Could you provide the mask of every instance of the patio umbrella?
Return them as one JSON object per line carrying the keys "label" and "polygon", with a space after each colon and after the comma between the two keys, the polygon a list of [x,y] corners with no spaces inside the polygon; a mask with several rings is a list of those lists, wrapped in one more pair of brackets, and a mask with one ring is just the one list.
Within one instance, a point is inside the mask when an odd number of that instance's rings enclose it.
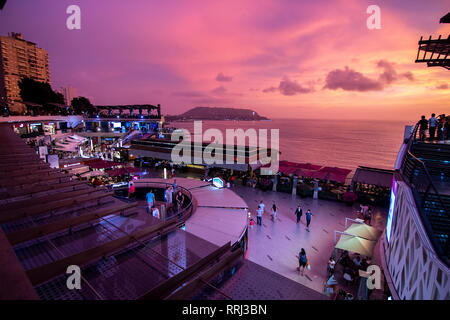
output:
{"label": "patio umbrella", "polygon": [[335,246],[335,248],[352,252],[360,254],[368,257],[372,257],[374,248],[377,242],[368,240],[352,235],[342,234],[338,242]]}
{"label": "patio umbrella", "polygon": [[381,231],[366,224],[362,223],[354,223],[346,230],[343,232],[350,234],[369,240],[377,241],[380,236],[382,232]]}

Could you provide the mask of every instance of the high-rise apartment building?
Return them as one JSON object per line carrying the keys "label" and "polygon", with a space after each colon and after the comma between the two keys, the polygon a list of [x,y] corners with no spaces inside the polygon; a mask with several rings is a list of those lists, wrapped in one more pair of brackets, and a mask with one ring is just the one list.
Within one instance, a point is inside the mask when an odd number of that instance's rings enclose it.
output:
{"label": "high-rise apartment building", "polygon": [[9,107],[10,111],[22,112],[25,108],[20,95],[20,89],[18,83],[21,78],[26,77],[42,82],[50,83],[50,77],[47,51],[37,47],[35,43],[24,40],[22,34],[10,32],[7,36],[0,36],[0,105]]}
{"label": "high-rise apartment building", "polygon": [[73,98],[78,97],[77,89],[69,85],[70,86],[64,87],[62,87],[58,92],[62,94],[64,97],[65,105],[70,106]]}

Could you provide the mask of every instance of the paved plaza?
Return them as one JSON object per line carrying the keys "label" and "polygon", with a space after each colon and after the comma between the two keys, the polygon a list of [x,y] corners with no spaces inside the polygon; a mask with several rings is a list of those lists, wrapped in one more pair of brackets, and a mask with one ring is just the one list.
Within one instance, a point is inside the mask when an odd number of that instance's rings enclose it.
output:
{"label": "paved plaza", "polygon": [[[356,219],[359,205],[349,206],[343,203],[333,201],[300,197],[295,195],[279,192],[267,191],[241,186],[233,186],[233,190],[246,200],[255,223],[253,227],[249,227],[249,242],[248,259],[269,269],[319,292],[323,292],[324,283],[327,275],[326,269],[328,260],[334,249],[334,230],[345,231],[345,217]],[[387,215],[387,209],[375,208],[371,225],[382,230],[384,228]],[[305,249],[312,270],[306,270],[303,277],[296,269],[298,265],[298,255],[301,248]],[[256,208],[261,199],[265,205],[265,212],[262,219],[262,226],[256,225]],[[298,225],[294,211],[300,202],[304,213]],[[306,228],[305,212],[309,209],[313,212],[309,232]],[[271,207],[275,201],[277,208],[277,222],[272,222],[271,217]],[[375,253],[373,262],[377,262],[377,253]]]}
{"label": "paved plaza", "polygon": [[[249,260],[255,263],[316,291],[322,293],[327,276],[327,263],[334,250],[334,231],[344,231],[346,218],[357,219],[358,203],[350,206],[340,202],[319,199],[303,198],[299,196],[281,192],[265,191],[236,184],[230,188],[247,202],[254,224],[249,229],[248,251],[247,256]],[[373,211],[372,226],[381,230],[385,229],[388,208],[375,207]],[[305,270],[304,277],[297,271],[298,261],[298,255],[301,248],[305,249],[312,270]],[[266,205],[262,220],[262,226],[256,225],[256,210],[260,200]],[[295,209],[299,202],[303,210],[303,215],[299,224],[296,223]],[[336,278],[348,292],[356,292],[356,286],[348,287],[342,282],[341,275],[337,273]],[[307,231],[305,213],[309,209],[313,212],[309,231]],[[274,201],[277,207],[277,222],[272,222],[271,217],[271,209]],[[377,245],[372,258],[372,263],[380,265],[378,247]],[[199,178],[192,174],[177,174],[178,177]],[[152,171],[148,176],[159,176],[159,172]],[[349,220],[347,227],[352,224]],[[339,240],[339,233],[336,239]]]}

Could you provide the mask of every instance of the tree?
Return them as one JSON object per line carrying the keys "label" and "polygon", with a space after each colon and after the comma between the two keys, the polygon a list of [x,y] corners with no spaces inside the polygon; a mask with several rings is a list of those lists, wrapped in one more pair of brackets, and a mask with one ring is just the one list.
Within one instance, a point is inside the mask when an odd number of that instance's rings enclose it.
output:
{"label": "tree", "polygon": [[72,99],[71,104],[74,110],[75,114],[79,114],[87,112],[90,113],[95,113],[96,109],[95,108],[91,103],[88,98],[86,98],[81,96]]}
{"label": "tree", "polygon": [[44,82],[37,81],[31,78],[25,77],[20,80],[18,84],[20,89],[20,93],[21,97],[24,102],[30,102],[42,105],[45,109],[47,103],[51,103],[64,104],[64,98],[62,94],[54,92],[49,84]]}

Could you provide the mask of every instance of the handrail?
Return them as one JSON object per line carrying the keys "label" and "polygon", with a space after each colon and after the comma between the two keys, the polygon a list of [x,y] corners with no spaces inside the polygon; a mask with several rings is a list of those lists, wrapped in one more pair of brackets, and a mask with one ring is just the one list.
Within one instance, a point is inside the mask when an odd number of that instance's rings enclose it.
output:
{"label": "handrail", "polygon": [[[447,215],[449,214],[448,210],[445,205],[436,187],[433,182],[430,174],[427,168],[427,167],[423,161],[414,156],[409,150],[406,155],[410,157],[415,161],[419,163],[419,164],[422,168],[428,181],[427,180],[428,184],[424,197],[425,198],[429,192],[430,187],[431,188],[433,189],[435,193],[434,194],[438,197],[440,204],[441,202],[442,207]],[[408,177],[409,182],[411,182],[412,178]],[[405,156],[405,160],[406,162],[406,158]]]}
{"label": "handrail", "polygon": [[[168,221],[173,218],[182,215],[188,211],[193,205],[193,197],[191,192],[187,189],[181,186],[177,186],[177,188],[181,189],[182,191],[188,195],[189,203],[181,210],[175,213],[169,217],[166,216],[164,221]],[[146,181],[144,182],[154,184],[159,185],[157,184],[167,187],[173,185],[170,183],[161,182],[153,181]],[[117,190],[128,189],[127,185],[122,187],[112,189],[112,191]],[[133,182],[135,183],[139,181],[138,180]]]}

